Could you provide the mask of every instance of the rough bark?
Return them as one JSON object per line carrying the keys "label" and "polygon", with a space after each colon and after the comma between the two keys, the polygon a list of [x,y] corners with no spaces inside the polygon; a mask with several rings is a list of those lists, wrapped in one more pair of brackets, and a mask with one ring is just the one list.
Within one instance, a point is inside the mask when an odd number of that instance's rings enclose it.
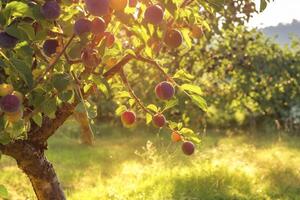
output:
{"label": "rough bark", "polygon": [[66,200],[65,196],[52,165],[46,158],[42,149],[38,149],[31,144],[26,141],[18,141],[5,146],[1,146],[1,151],[5,154],[12,157],[16,160],[18,166],[29,178],[34,189],[35,194],[39,200]]}

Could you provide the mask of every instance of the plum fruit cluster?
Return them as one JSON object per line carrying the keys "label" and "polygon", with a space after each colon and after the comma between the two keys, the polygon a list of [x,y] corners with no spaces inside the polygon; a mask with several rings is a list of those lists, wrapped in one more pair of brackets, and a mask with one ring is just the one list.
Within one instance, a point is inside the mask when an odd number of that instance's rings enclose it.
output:
{"label": "plum fruit cluster", "polygon": [[[159,5],[150,5],[146,10],[144,14],[144,18],[145,22],[155,25],[158,25],[162,23],[163,22],[164,14],[164,9]],[[165,36],[163,40],[166,45],[171,48],[177,48],[182,45],[183,39],[182,35],[180,31],[176,29],[170,29],[166,31]]]}
{"label": "plum fruit cluster", "polygon": [[21,108],[22,106],[23,100],[23,96],[20,92],[14,91],[13,87],[12,85],[3,83],[3,84],[0,85],[0,97],[1,95],[0,102],[0,107],[1,111],[5,113],[5,118],[6,116],[7,121],[13,123],[19,121],[23,116],[23,112]]}
{"label": "plum fruit cluster", "polygon": [[[175,95],[175,89],[172,83],[167,81],[163,81],[156,85],[155,90],[155,91],[157,98],[164,101],[169,100]],[[173,130],[172,129],[171,136],[171,140],[174,142],[183,142],[182,145],[182,150],[185,155],[191,155],[193,154],[195,149],[195,145],[191,142],[190,141],[186,141],[179,131]],[[132,127],[136,121],[136,114],[132,111],[125,110],[121,115],[121,120],[124,126],[127,127]],[[154,127],[161,128],[165,127],[168,123],[167,119],[166,118],[162,113],[158,112],[152,116],[152,122],[154,126]]]}

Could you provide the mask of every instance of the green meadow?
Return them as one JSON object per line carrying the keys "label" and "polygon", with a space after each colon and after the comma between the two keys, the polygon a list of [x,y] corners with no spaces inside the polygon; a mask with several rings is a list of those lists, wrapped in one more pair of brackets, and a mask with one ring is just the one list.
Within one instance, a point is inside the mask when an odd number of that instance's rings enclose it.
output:
{"label": "green meadow", "polygon": [[[300,200],[300,138],[289,136],[283,133],[270,135],[258,132],[252,135],[243,132],[210,130],[202,137],[202,143],[195,154],[189,157],[182,154],[180,144],[175,144],[171,142],[168,134],[164,132],[156,133],[146,127],[137,127],[133,129],[116,128],[112,125],[106,124],[97,127],[95,145],[91,147],[80,144],[77,136],[79,128],[73,121],[68,121],[50,141],[47,156],[54,166],[68,199],[73,200],[191,200],[278,200]],[[0,183],[6,185],[11,200],[28,200],[35,199],[33,190],[27,177],[17,167],[15,161],[4,156],[0,164]]]}

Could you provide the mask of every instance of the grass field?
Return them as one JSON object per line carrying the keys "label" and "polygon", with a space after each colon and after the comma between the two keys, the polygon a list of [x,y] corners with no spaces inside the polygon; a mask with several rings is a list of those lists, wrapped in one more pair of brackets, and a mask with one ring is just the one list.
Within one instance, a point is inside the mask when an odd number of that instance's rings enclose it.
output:
{"label": "grass field", "polygon": [[[51,138],[47,155],[57,171],[59,177],[69,200],[103,200],[107,199],[118,200],[221,200],[258,200],[263,199],[300,200],[300,138],[283,136],[279,141],[275,134],[271,137],[261,136],[259,132],[254,136],[237,135],[231,136],[221,136],[213,131],[208,131],[207,136],[203,138],[203,142],[194,156],[188,157],[183,155],[178,144],[171,144],[167,136],[158,137],[146,128],[137,128],[130,130],[104,125],[98,128],[97,132],[102,133],[96,138],[95,146],[89,147],[80,144],[75,136],[79,129],[71,121],[59,131],[55,137]],[[17,168],[15,162],[6,156],[0,162],[0,184],[7,186],[12,200],[22,200],[35,199],[29,182],[25,175]]]}

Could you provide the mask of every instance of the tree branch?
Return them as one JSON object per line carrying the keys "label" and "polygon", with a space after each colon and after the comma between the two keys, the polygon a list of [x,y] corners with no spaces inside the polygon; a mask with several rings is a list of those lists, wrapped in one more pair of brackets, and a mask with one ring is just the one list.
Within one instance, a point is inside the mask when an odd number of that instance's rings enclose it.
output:
{"label": "tree branch", "polygon": [[114,66],[109,70],[105,73],[104,72],[103,76],[108,79],[112,77],[116,74],[120,72],[123,68],[123,66],[127,64],[127,63],[135,57],[130,54],[129,54],[125,56],[124,55],[123,59]]}
{"label": "tree branch", "polygon": [[135,94],[129,83],[127,78],[126,75],[125,75],[123,70],[122,69],[119,73],[121,78],[123,82],[127,88],[130,94],[135,100],[137,103],[141,108],[144,112],[150,114],[152,116],[154,115],[150,110],[145,107],[141,101]]}

